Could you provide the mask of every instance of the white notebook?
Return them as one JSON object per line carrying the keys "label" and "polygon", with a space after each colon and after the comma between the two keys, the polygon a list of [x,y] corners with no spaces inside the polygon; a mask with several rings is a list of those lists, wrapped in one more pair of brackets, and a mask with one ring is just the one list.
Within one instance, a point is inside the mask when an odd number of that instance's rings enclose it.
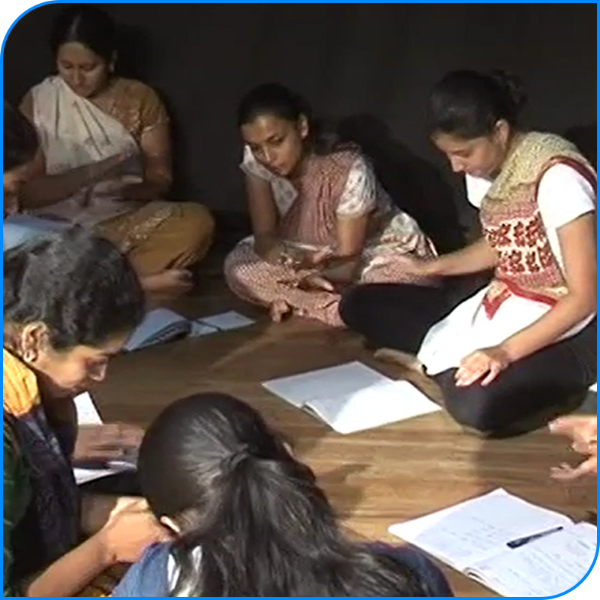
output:
{"label": "white notebook", "polygon": [[162,343],[173,341],[189,337],[198,337],[252,325],[254,321],[234,311],[230,311],[220,314],[195,320],[190,320],[171,310],[161,308],[150,311],[145,317],[142,323],[127,341],[125,349],[131,351]]}
{"label": "white notebook", "polygon": [[440,410],[439,406],[433,402],[407,381],[395,381],[387,377],[359,362],[352,362],[346,364],[265,382],[263,386],[268,390],[296,407],[312,413],[340,434],[348,434],[408,419]]}
{"label": "white notebook", "polygon": [[544,597],[562,594],[580,582],[586,575],[594,561],[598,537],[596,527],[587,523],[573,523],[568,517],[532,504],[499,489],[483,496],[417,519],[390,527],[391,533],[421,549],[503,596],[516,597]]}
{"label": "white notebook", "polygon": [[[73,467],[76,482],[79,485],[124,471],[131,470],[136,468],[136,461],[131,461],[109,462],[105,468],[91,468]],[[74,400],[77,412],[78,425],[85,426],[101,425],[103,422],[94,402],[90,394],[86,392],[77,396]]]}

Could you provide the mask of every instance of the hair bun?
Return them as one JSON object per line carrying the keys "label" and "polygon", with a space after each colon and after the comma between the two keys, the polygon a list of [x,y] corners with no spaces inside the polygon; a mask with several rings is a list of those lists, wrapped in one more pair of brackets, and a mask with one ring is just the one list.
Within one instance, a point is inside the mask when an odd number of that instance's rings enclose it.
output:
{"label": "hair bun", "polygon": [[500,87],[510,100],[514,106],[517,113],[527,104],[527,96],[521,79],[518,75],[504,71],[505,70],[495,69],[490,74],[491,79]]}

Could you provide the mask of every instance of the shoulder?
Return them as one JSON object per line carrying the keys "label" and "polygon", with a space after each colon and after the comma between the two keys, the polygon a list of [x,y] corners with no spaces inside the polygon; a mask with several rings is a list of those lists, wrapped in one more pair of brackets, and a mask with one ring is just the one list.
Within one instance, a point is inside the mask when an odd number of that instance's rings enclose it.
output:
{"label": "shoulder", "polygon": [[366,157],[359,151],[352,149],[341,149],[325,155],[317,155],[313,157],[313,164],[317,173],[322,177],[326,179],[335,179],[339,178],[346,180],[352,175],[357,176],[373,175],[373,171],[370,163]]}
{"label": "shoulder", "polygon": [[115,89],[115,94],[119,97],[129,102],[137,105],[143,109],[151,107],[164,106],[163,102],[158,92],[151,86],[139,80],[123,78],[117,78],[114,83]]}
{"label": "shoulder", "polygon": [[155,95],[156,93],[153,87],[139,80],[121,77],[117,77],[112,81],[115,88],[124,93],[130,94],[133,97],[137,98]]}
{"label": "shoulder", "polygon": [[164,597],[169,591],[169,579],[168,572],[171,549],[171,544],[158,544],[150,547],[145,551],[140,560],[132,565],[124,577],[112,593],[112,597]]}
{"label": "shoulder", "polygon": [[544,173],[539,181],[537,198],[542,218],[547,227],[558,228],[572,221],[585,214],[596,211],[596,197],[595,174],[578,167],[571,163],[559,162],[549,167]]}
{"label": "shoulder", "polygon": [[324,164],[329,164],[343,166],[349,169],[355,166],[362,168],[369,168],[370,163],[362,152],[361,153],[358,149],[351,148],[347,149],[342,149],[336,150],[326,155],[320,157]]}

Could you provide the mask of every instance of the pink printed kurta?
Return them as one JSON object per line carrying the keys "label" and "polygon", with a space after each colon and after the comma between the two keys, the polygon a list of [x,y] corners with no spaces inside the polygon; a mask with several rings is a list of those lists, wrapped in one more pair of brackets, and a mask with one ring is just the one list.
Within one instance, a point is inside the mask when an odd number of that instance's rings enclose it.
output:
{"label": "pink printed kurta", "polygon": [[[431,258],[436,254],[433,245],[410,216],[394,207],[389,197],[378,182],[370,165],[360,153],[348,150],[336,152],[325,156],[312,156],[307,159],[301,175],[294,181],[277,176],[256,161],[250,150],[246,149],[242,168],[248,175],[265,179],[270,183],[280,216],[280,237],[289,244],[309,250],[329,249],[335,251],[337,242],[336,226],[339,219],[356,218],[371,214],[369,232],[362,254],[362,259],[357,283],[389,282],[434,285],[432,280],[410,276],[404,271],[402,257],[408,255],[421,258]],[[232,291],[244,300],[267,307],[277,301],[283,300],[291,306],[294,312],[336,326],[342,325],[338,312],[339,294],[322,291],[303,291],[288,282],[297,281],[310,272],[300,272],[287,267],[266,262],[254,252],[253,239],[249,238],[240,242],[227,258],[225,264],[225,277]]]}

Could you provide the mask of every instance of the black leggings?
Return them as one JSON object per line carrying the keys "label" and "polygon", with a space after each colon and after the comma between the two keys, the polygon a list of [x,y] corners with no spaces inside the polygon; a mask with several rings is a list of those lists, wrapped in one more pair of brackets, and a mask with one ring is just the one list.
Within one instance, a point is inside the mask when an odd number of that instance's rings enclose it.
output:
{"label": "black leggings", "polygon": [[[595,318],[582,332],[570,338],[547,347],[511,365],[494,381],[486,387],[476,383],[468,387],[456,387],[454,378],[456,369],[447,370],[433,377],[442,389],[447,411],[458,423],[491,436],[504,436],[515,435],[539,428],[555,417],[575,409],[584,400],[587,389],[596,381],[597,327]],[[397,284],[366,284],[347,291],[340,305],[340,315],[346,325],[365,336],[370,347],[388,347],[416,355],[428,330],[455,307],[459,301],[449,302],[444,290]]]}

